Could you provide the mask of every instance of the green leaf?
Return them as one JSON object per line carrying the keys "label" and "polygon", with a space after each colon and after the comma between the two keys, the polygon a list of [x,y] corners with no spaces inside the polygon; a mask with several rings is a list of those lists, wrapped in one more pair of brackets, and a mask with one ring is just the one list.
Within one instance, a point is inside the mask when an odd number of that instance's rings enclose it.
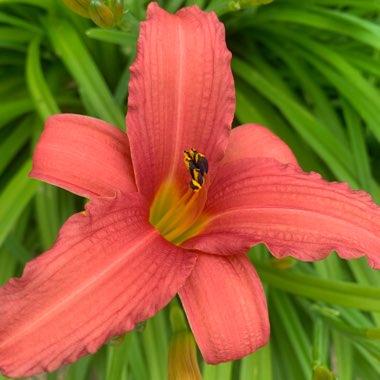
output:
{"label": "green leaf", "polygon": [[42,120],[45,120],[49,115],[61,113],[55,100],[50,91],[47,84],[42,71],[40,59],[40,48],[41,38],[38,37],[33,39],[29,46],[28,51],[26,68],[26,72],[28,87],[33,99],[35,107],[36,107]]}
{"label": "green leaf", "polygon": [[31,161],[27,160],[12,178],[4,189],[0,194],[0,246],[4,241],[8,234],[12,229],[17,221],[18,218],[24,209],[35,194],[39,185],[36,181],[29,179],[28,174],[31,169]]}
{"label": "green leaf", "polygon": [[329,130],[322,125],[305,109],[297,103],[290,99],[280,92],[274,87],[259,73],[242,60],[234,58],[232,62],[232,67],[235,73],[242,79],[252,86],[264,96],[271,100],[274,104],[280,108],[284,115],[290,120],[297,131],[310,145],[330,167],[333,172],[339,179],[349,181],[352,185],[357,187],[355,178],[352,173],[352,169],[351,165],[352,157],[340,142],[336,140]]}
{"label": "green leaf", "polygon": [[34,105],[31,99],[27,98],[22,98],[16,100],[4,101],[0,103],[0,113],[2,116],[0,119],[0,128],[6,125],[12,121],[25,114],[34,110]]}
{"label": "green leaf", "polygon": [[[241,359],[240,364],[240,373],[239,380],[245,380],[247,379],[252,380],[270,380],[274,379],[272,372],[272,360],[271,343],[267,344],[254,353],[248,356]],[[218,380],[218,378],[214,379]]]}
{"label": "green leaf", "polygon": [[65,20],[51,19],[46,20],[46,26],[53,45],[56,51],[60,56],[68,69],[77,82],[79,86],[81,94],[86,100],[94,115],[117,126],[121,129],[125,128],[124,116],[112,96],[109,89],[95,63],[92,59],[80,37],[72,25]]}
{"label": "green leaf", "polygon": [[127,377],[128,354],[130,346],[131,335],[127,334],[121,339],[123,339],[120,345],[113,346],[109,346],[107,354],[108,356],[107,364],[108,364],[106,380],[120,379],[121,380],[126,379]]}
{"label": "green leaf", "polygon": [[346,35],[363,43],[378,49],[380,48],[380,27],[372,22],[360,18],[345,12],[344,12],[306,5],[308,6],[303,6],[298,3],[295,7],[284,4],[276,7],[267,7],[262,9],[255,21],[259,23],[267,23],[275,21],[283,21],[295,23],[335,32],[341,35]]}
{"label": "green leaf", "polygon": [[38,7],[41,7],[47,10],[51,7],[54,0],[46,0],[42,1],[38,0],[0,0],[0,4],[23,4],[30,5]]}
{"label": "green leaf", "polygon": [[202,378],[204,380],[228,380],[232,378],[233,368],[233,362],[226,362],[228,363],[223,363],[216,365],[211,365],[205,364],[203,369]]}
{"label": "green leaf", "polygon": [[287,292],[315,300],[319,300],[328,303],[370,311],[375,311],[380,312],[380,289],[373,287],[363,286],[348,282],[328,280],[288,270],[280,270],[271,266],[267,265],[255,260],[254,264],[264,282],[275,288],[284,290]]}
{"label": "green leaf", "polygon": [[135,33],[122,31],[115,29],[104,29],[95,28],[87,30],[86,35],[91,38],[102,41],[121,45],[127,47],[135,49],[137,41],[137,36]]}
{"label": "green leaf", "polygon": [[30,138],[33,130],[30,126],[34,121],[34,117],[27,117],[15,126],[11,126],[3,129],[2,131],[7,132],[5,136],[1,135],[0,144],[1,159],[0,162],[0,175],[2,174],[5,168],[9,165],[16,155],[20,150],[27,142]]}

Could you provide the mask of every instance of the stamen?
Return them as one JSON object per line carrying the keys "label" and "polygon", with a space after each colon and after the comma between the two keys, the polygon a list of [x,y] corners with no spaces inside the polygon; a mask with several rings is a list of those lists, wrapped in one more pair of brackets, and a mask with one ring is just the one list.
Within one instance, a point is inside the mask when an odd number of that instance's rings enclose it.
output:
{"label": "stamen", "polygon": [[189,231],[193,234],[205,226],[203,221],[200,226],[197,223],[202,211],[204,204],[206,195],[206,191],[200,191],[205,184],[205,177],[208,171],[208,163],[206,157],[194,148],[184,151],[184,163],[191,177],[188,190],[181,198],[179,190],[183,186],[178,186],[174,179],[163,184],[157,193],[151,208],[150,221],[168,241],[181,241],[186,240],[190,235],[186,232]]}
{"label": "stamen", "polygon": [[186,166],[189,171],[192,178],[189,185],[192,190],[196,192],[200,190],[204,183],[204,177],[208,172],[208,162],[206,158],[203,154],[198,152],[195,148],[191,148],[190,151],[184,150],[184,162]]}
{"label": "stamen", "polygon": [[178,213],[174,213],[173,217],[168,224],[164,227],[164,233],[165,237],[169,240],[168,235],[170,233],[174,234],[175,230],[185,231],[187,224],[191,225],[193,223],[196,216],[194,212],[190,212],[192,206],[198,198],[199,192],[193,194],[193,195],[189,202],[181,209],[180,209]]}
{"label": "stamen", "polygon": [[198,234],[207,224],[208,220],[207,216],[201,216],[197,218],[195,223],[194,224],[194,219],[191,223],[187,223],[184,230],[178,229],[170,233],[167,237],[168,240],[177,245],[180,245],[183,241],[187,240],[193,236]]}
{"label": "stamen", "polygon": [[156,228],[160,231],[161,231],[166,222],[173,216],[178,209],[182,207],[193,194],[193,193],[190,188],[180,199],[177,203],[176,206],[171,208],[156,225]]}

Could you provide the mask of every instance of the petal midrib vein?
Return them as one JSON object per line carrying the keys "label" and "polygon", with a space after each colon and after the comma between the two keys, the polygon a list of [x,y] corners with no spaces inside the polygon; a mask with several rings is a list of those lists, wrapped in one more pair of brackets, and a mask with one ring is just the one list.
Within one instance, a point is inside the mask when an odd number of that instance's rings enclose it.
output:
{"label": "petal midrib vein", "polygon": [[[181,22],[180,20],[178,23],[178,54],[179,58],[178,73],[178,82],[177,103],[177,107],[176,111],[177,115],[175,131],[175,138],[173,152],[173,157],[176,157],[176,153],[179,152],[181,147],[179,146],[181,139],[180,140],[182,117],[183,113],[184,91],[183,92],[184,86],[184,70],[183,70],[185,50],[184,48],[183,33]],[[173,164],[169,174],[169,178],[172,178],[175,174],[178,164],[179,160],[173,159]]]}

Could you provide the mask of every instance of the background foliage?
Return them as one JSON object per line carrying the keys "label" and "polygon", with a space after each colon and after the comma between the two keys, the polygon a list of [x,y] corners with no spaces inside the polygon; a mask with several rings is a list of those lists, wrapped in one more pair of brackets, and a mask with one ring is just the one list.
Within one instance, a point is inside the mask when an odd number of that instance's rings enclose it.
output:
{"label": "background foliage", "polygon": [[[291,146],[303,168],[320,172],[329,180],[348,181],[351,187],[366,189],[379,203],[380,123],[380,25],[380,0],[279,0],[267,5],[255,6],[256,1],[161,0],[160,5],[172,12],[183,6],[196,3],[204,9],[216,11],[226,26],[228,45],[234,56],[232,65],[236,83],[237,105],[235,125],[253,121],[268,126]],[[71,12],[57,0],[0,0],[0,282],[21,274],[24,263],[51,246],[61,225],[71,214],[83,208],[83,200],[62,190],[28,178],[33,148],[42,130],[45,118],[54,113],[69,112],[92,115],[124,128],[130,62],[134,59],[139,21],[145,18],[146,1],[125,0],[126,12],[118,29],[100,29],[90,21]],[[322,262],[309,264],[287,260],[272,260],[263,247],[257,247],[249,253],[266,287],[272,328],[270,344],[256,353],[239,361],[209,367],[198,357],[204,380],[334,379],[333,373],[341,380],[362,379],[371,380],[380,378],[380,274],[368,268],[365,260],[343,262],[334,254]],[[120,343],[105,345],[99,352],[55,373],[39,377],[46,379],[109,379],[160,380],[166,378],[169,341],[174,337],[169,320],[170,305],[146,323],[145,328],[130,333]]]}

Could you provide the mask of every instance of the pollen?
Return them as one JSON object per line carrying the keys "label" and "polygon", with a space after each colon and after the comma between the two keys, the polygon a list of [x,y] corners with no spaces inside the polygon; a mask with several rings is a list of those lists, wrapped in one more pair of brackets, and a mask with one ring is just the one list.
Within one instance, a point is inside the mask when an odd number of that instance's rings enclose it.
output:
{"label": "pollen", "polygon": [[208,162],[205,156],[194,148],[189,149],[191,150],[184,150],[184,162],[186,167],[191,175],[191,179],[189,184],[191,189],[197,193],[202,187],[204,183],[204,178],[208,171]]}

